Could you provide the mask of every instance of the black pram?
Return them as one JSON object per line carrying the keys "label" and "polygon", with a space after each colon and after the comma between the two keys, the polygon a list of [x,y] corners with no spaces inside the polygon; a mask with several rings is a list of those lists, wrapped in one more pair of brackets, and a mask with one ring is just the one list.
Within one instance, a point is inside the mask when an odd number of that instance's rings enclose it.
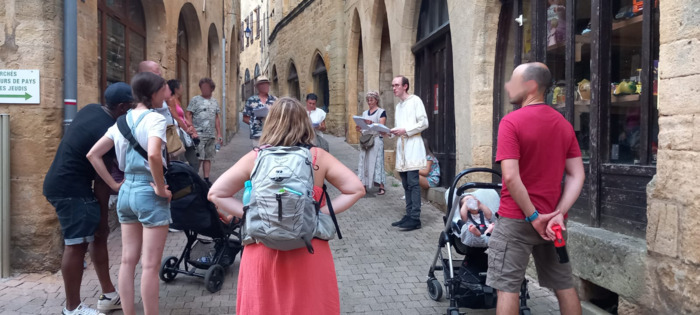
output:
{"label": "black pram", "polygon": [[[458,201],[459,196],[469,190],[481,189],[498,191],[502,188],[500,183],[475,182],[468,182],[457,188],[460,179],[468,174],[479,173],[487,173],[491,175],[497,175],[500,181],[501,174],[494,170],[486,168],[472,168],[460,172],[455,178],[447,194],[447,207],[450,213],[444,218],[445,228],[440,234],[438,248],[429,270],[427,284],[429,294],[432,300],[439,301],[442,297],[442,286],[435,276],[435,271],[443,271],[445,286],[450,302],[446,315],[460,315],[459,308],[488,309],[496,307],[497,297],[496,290],[486,285],[486,274],[488,267],[488,256],[486,252],[486,247],[473,247],[463,244],[460,239],[460,235],[462,228],[458,223],[460,217]],[[530,315],[530,310],[526,303],[529,296],[527,286],[527,280],[523,280],[520,293],[520,315]],[[466,256],[464,260],[452,259],[452,246],[458,254]],[[443,257],[443,248],[446,248],[447,257]]]}
{"label": "black pram", "polygon": [[[183,230],[187,237],[187,243],[180,257],[172,256],[163,259],[160,271],[160,279],[166,282],[170,282],[180,273],[197,277],[204,278],[207,290],[213,293],[220,290],[224,281],[225,269],[233,263],[237,254],[242,250],[240,235],[240,224],[236,221],[229,224],[222,222],[214,204],[207,199],[209,185],[188,165],[179,161],[172,161],[168,168],[166,179],[173,196],[171,203],[172,228]],[[204,274],[196,273],[197,269],[205,270]],[[184,263],[184,270],[180,268],[180,263]]]}

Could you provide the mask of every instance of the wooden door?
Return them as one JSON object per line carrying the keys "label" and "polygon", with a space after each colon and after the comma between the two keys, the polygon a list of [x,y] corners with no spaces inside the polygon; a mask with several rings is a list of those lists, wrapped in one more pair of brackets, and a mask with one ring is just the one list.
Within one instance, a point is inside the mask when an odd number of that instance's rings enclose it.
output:
{"label": "wooden door", "polygon": [[453,68],[451,38],[449,30],[442,35],[436,38],[416,52],[416,83],[415,92],[423,101],[429,121],[429,128],[423,132],[423,136],[428,142],[430,148],[439,162],[441,175],[440,186],[450,186],[456,172],[456,144],[453,81]]}

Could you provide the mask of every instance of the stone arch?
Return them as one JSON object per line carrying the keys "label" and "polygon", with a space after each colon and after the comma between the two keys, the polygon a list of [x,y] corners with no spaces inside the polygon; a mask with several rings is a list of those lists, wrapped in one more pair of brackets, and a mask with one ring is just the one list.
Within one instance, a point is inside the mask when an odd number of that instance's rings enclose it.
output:
{"label": "stone arch", "polygon": [[261,75],[260,70],[259,64],[257,62],[255,65],[253,78],[257,79],[257,77]]}
{"label": "stone arch", "polygon": [[[240,44],[239,42],[238,29],[236,29],[237,23],[232,23],[232,27],[229,39],[229,57],[227,94],[228,94],[227,99],[234,104],[240,104],[237,101],[239,91],[238,90],[238,85],[239,65],[238,67],[239,59],[239,50]],[[231,116],[233,125],[237,125],[237,121],[236,116]],[[228,108],[227,110],[227,115],[230,115]],[[235,112],[239,112],[237,107]]]}
{"label": "stone arch", "polygon": [[[401,17],[401,25],[407,26],[402,28],[398,34],[398,41],[403,46],[395,52],[393,65],[396,72],[405,75],[413,83],[415,69],[413,65],[415,64],[415,58],[410,48],[416,43],[417,32],[417,28],[420,12],[420,8],[422,0],[406,0]],[[413,91],[414,86],[411,84],[409,91]]]}
{"label": "stone arch", "polygon": [[[178,30],[176,40],[176,45],[182,49],[177,53],[176,70],[177,76],[183,85],[184,89],[183,96],[187,99],[189,95],[196,95],[199,93],[197,85],[198,80],[197,75],[193,69],[197,69],[195,56],[202,44],[202,32],[197,11],[191,3],[185,3],[180,10],[178,21]],[[188,100],[183,100],[182,104],[187,104]]]}
{"label": "stone arch", "polygon": [[[375,10],[372,18],[373,32],[371,36],[371,40],[374,53],[378,58],[371,58],[379,63],[373,69],[378,69],[377,76],[369,78],[369,90],[376,90],[380,93],[381,105],[387,112],[387,124],[393,127],[394,121],[394,97],[391,82],[395,74],[393,68],[391,33],[389,27],[388,13],[386,8],[386,4],[384,0],[380,0],[375,3]],[[392,141],[387,143],[391,146],[396,142]],[[392,149],[390,146],[386,148]]]}
{"label": "stone arch", "polygon": [[162,0],[151,1],[147,0],[141,0],[140,2],[143,8],[144,17],[145,19],[147,40],[146,41],[147,59],[157,61],[163,64],[163,60],[167,55],[166,53],[167,47],[159,43],[169,42],[168,37],[169,33],[161,31],[165,28],[167,23],[165,6]]}
{"label": "stone arch", "polygon": [[249,69],[246,68],[245,72],[244,81],[246,83],[250,81],[251,79],[251,77]]}
{"label": "stone arch", "polygon": [[330,95],[328,75],[328,64],[319,50],[318,49],[314,51],[310,64],[309,73],[312,84],[312,91],[318,96],[317,107],[322,109],[327,112],[329,111],[330,99]]}
{"label": "stone arch", "polygon": [[287,91],[288,96],[293,97],[300,100],[301,96],[299,74],[297,71],[297,66],[296,68],[295,63],[291,58],[288,67],[287,76],[286,81],[287,79]]}
{"label": "stone arch", "polygon": [[365,88],[364,71],[363,45],[362,44],[363,39],[362,24],[358,10],[356,7],[353,11],[348,36],[346,67],[346,107],[347,122],[345,132],[348,143],[359,143],[359,138],[355,130],[355,125],[352,116],[360,114],[361,110],[364,106],[364,93]]}

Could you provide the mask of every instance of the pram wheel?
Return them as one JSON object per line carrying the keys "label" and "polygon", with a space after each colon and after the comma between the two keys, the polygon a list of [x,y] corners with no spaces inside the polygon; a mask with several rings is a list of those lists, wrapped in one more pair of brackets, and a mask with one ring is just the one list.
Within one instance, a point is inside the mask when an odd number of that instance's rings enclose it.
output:
{"label": "pram wheel", "polygon": [[443,292],[442,291],[442,286],[440,282],[436,279],[432,278],[427,280],[428,291],[429,293],[430,298],[434,300],[435,301],[440,301],[442,297]]}
{"label": "pram wheel", "polygon": [[531,315],[531,312],[529,308],[525,308],[520,310],[520,315]]}
{"label": "pram wheel", "polygon": [[174,256],[170,256],[165,258],[162,262],[161,267],[159,274],[160,279],[165,282],[169,282],[173,280],[177,276],[178,272],[177,273],[178,267],[177,269],[178,258]]}
{"label": "pram wheel", "polygon": [[204,278],[206,289],[212,293],[218,292],[221,288],[224,282],[225,270],[221,265],[216,264],[211,266],[210,266],[206,273]]}

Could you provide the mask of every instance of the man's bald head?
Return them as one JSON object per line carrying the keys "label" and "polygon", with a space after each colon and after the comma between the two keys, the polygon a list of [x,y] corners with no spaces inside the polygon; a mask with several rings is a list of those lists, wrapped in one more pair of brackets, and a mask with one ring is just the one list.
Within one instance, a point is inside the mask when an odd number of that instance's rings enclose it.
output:
{"label": "man's bald head", "polygon": [[521,73],[523,82],[526,82],[532,80],[536,83],[538,88],[538,92],[543,94],[550,85],[552,79],[551,74],[548,68],[545,64],[538,62],[533,62],[520,65],[515,69],[522,68]]}
{"label": "man's bald head", "polygon": [[508,94],[510,103],[524,106],[533,101],[543,102],[544,98],[544,93],[551,83],[551,74],[546,65],[538,62],[521,64],[514,69],[513,73],[509,81],[505,83],[505,88]]}
{"label": "man's bald head", "polygon": [[144,72],[149,72],[162,76],[160,66],[157,62],[149,60],[146,60],[141,62],[140,61],[138,69],[139,73]]}

